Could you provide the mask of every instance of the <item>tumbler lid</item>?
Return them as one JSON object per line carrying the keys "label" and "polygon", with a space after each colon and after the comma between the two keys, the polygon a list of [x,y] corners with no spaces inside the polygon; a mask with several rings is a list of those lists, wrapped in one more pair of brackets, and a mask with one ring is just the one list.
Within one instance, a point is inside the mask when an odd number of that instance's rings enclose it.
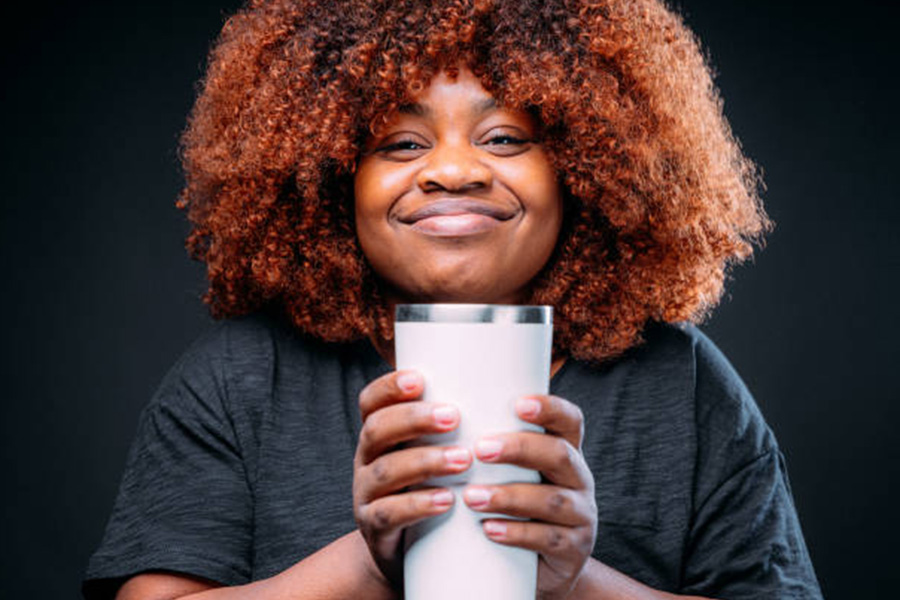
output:
{"label": "tumbler lid", "polygon": [[552,324],[552,306],[473,304],[398,304],[395,309],[395,322],[402,322],[473,323],[519,323]]}

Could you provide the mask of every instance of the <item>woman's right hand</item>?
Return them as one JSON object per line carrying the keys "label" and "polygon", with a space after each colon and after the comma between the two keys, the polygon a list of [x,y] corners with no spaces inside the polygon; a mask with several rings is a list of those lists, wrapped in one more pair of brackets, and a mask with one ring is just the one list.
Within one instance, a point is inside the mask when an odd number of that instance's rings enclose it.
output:
{"label": "woman's right hand", "polygon": [[459,425],[459,411],[454,406],[421,402],[424,382],[420,374],[412,371],[400,371],[385,375],[373,381],[361,391],[359,398],[362,426],[354,462],[353,494],[355,519],[373,557],[381,572],[396,590],[402,583],[402,533],[405,528],[423,519],[445,513],[454,503],[453,493],[446,488],[407,489],[430,478],[459,473],[468,469],[472,462],[470,450],[459,447],[407,446],[403,444],[427,434],[443,433],[454,430]]}

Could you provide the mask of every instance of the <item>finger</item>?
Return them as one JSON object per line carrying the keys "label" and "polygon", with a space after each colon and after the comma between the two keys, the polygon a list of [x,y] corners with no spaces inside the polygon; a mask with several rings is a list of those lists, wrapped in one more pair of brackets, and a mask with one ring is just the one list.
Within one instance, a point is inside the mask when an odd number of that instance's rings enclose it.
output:
{"label": "finger", "polygon": [[594,523],[596,508],[590,503],[593,496],[557,486],[538,484],[508,484],[497,486],[470,486],[465,489],[463,496],[465,503],[474,510],[482,512],[500,513],[509,516],[539,521],[549,524],[568,526],[588,526]]}
{"label": "finger", "polygon": [[399,491],[406,487],[422,483],[430,478],[455,474],[467,470],[472,462],[472,456],[466,448],[429,446],[403,449],[383,455],[367,466],[358,469],[354,482],[360,502],[366,503],[374,499]]}
{"label": "finger", "polygon": [[534,522],[491,519],[483,522],[482,526],[485,533],[491,540],[505,545],[509,545],[536,551],[546,558],[570,558],[574,560],[589,555],[593,548],[595,536],[592,527],[567,527]]}
{"label": "finger", "polygon": [[414,400],[420,397],[424,387],[424,381],[420,374],[414,371],[396,371],[385,375],[372,381],[359,393],[359,406],[362,420],[365,421],[370,414],[384,407],[392,404]]}
{"label": "finger", "polygon": [[443,404],[414,402],[385,407],[370,414],[363,424],[360,434],[357,456],[361,464],[368,464],[389,449],[400,443],[420,437],[427,434],[442,433],[455,429],[459,422],[460,415],[456,407]]}
{"label": "finger", "polygon": [[584,434],[584,422],[582,410],[576,405],[560,397],[548,395],[534,395],[521,398],[516,401],[516,412],[520,419],[544,427],[547,432],[564,438],[574,447],[580,449]]}
{"label": "finger", "polygon": [[530,432],[518,432],[507,434],[500,434],[480,439],[475,446],[475,455],[481,462],[512,464],[522,467],[539,471],[547,481],[566,487],[576,489],[584,489],[592,486],[593,478],[580,452],[565,439],[542,433]]}
{"label": "finger", "polygon": [[434,488],[413,491],[401,494],[386,496],[365,504],[360,505],[356,512],[357,522],[363,531],[383,536],[411,525],[423,519],[446,512],[454,504],[454,494],[446,488]]}

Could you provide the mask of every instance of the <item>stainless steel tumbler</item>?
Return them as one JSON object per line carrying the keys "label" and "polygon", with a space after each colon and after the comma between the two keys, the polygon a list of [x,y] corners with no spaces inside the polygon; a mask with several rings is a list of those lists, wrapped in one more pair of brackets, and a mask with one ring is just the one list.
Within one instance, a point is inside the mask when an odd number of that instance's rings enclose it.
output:
{"label": "stainless steel tumbler", "polygon": [[[395,316],[395,346],[397,369],[416,369],[425,379],[424,401],[456,405],[460,411],[460,424],[454,432],[424,437],[417,443],[474,448],[476,441],[485,435],[538,428],[515,417],[514,402],[523,395],[548,393],[552,346],[552,308],[548,306],[529,306],[446,304],[397,305]],[[471,511],[462,500],[461,494],[466,485],[540,481],[538,472],[513,466],[481,463],[476,459],[471,468],[462,474],[430,480],[427,485],[448,486],[457,497],[451,511],[413,526],[405,531],[405,596],[407,600],[438,600],[488,598],[495,600],[534,600],[536,587],[537,555],[532,551],[500,545],[487,539],[480,522],[494,515]]]}

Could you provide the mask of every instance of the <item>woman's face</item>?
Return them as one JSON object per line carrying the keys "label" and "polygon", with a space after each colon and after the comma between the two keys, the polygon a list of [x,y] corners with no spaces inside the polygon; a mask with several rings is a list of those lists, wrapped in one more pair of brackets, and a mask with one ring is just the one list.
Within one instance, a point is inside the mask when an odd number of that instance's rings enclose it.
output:
{"label": "woman's face", "polygon": [[390,299],[402,302],[476,302],[516,304],[525,300],[529,283],[546,263],[556,245],[562,218],[562,202],[557,178],[542,147],[533,140],[537,132],[535,122],[528,114],[502,109],[469,70],[461,70],[455,80],[442,72],[413,102],[390,117],[386,126],[367,142],[355,176],[355,209],[357,234],[363,251],[377,274],[388,284]]}

